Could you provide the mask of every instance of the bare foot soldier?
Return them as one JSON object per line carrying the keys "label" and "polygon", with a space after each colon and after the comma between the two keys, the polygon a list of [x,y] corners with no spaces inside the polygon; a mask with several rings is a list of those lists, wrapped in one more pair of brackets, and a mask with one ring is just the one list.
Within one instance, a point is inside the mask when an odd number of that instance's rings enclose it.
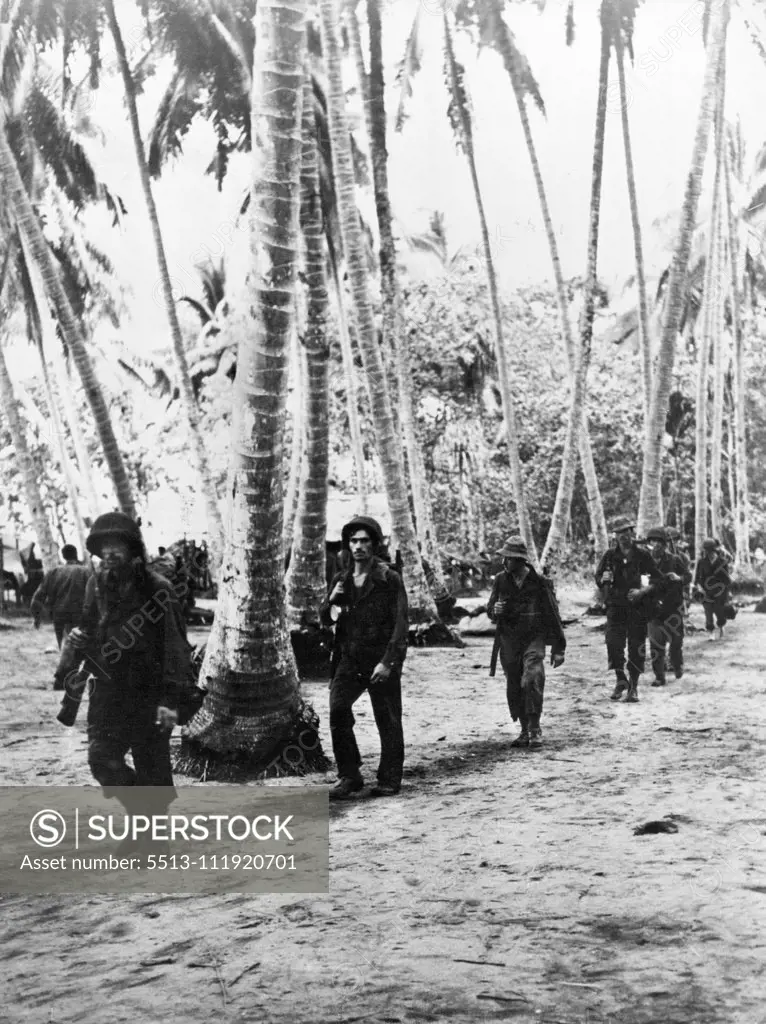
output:
{"label": "bare foot soldier", "polygon": [[719,639],[723,638],[724,626],[728,618],[726,606],[729,601],[731,578],[727,563],[716,540],[708,539],[703,542],[703,553],[697,565],[694,582],[695,593],[703,602],[708,639],[712,641],[716,638],[714,630],[717,625]]}
{"label": "bare foot soldier", "polygon": [[[623,516],[616,519],[611,530],[617,536],[617,544],[603,555],[596,572],[596,585],[604,591],[607,610],[606,639],[609,668],[616,672],[616,685],[610,699],[619,701],[626,690],[626,702],[638,702],[638,682],[645,666],[645,653],[648,624],[647,610],[644,599],[652,593],[650,583],[658,582],[663,578],[651,555],[635,544],[634,523],[627,517]],[[642,576],[648,581],[644,587]],[[626,645],[627,649],[627,676],[626,671]]]}
{"label": "bare foot soldier", "polygon": [[44,609],[48,609],[53,622],[57,643],[60,649],[64,638],[71,630],[80,624],[87,582],[92,574],[90,567],[79,563],[77,550],[73,545],[65,544],[61,553],[66,564],[57,566],[48,572],[34,594],[30,606],[36,630],[40,628],[41,615]]}
{"label": "bare foot soldier", "polygon": [[544,697],[546,644],[551,646],[551,666],[557,667],[564,663],[566,640],[551,582],[536,572],[529,560],[526,544],[521,537],[510,537],[500,552],[504,560],[504,570],[495,578],[487,609],[490,619],[498,624],[496,642],[507,681],[507,699],[512,721],[520,721],[521,733],[511,746],[538,748],[542,746],[542,733],[540,725]]}
{"label": "bare foot soldier", "polygon": [[[153,786],[165,787],[156,804],[166,806],[175,798],[169,748],[171,733],[178,720],[177,706],[180,693],[190,674],[190,652],[178,603],[168,581],[146,569],[146,554],[139,526],[127,516],[116,512],[97,517],[87,541],[88,550],[102,560],[98,570],[87,586],[81,628],[71,631],[69,642],[88,657],[95,679],[88,706],[88,749],[91,772],[109,797],[113,787]],[[134,767],[130,767],[124,759],[130,751]]]}
{"label": "bare foot soldier", "polygon": [[684,605],[684,593],[686,585],[692,580],[688,561],[668,550],[668,538],[665,528],[657,527],[647,532],[647,540],[652,544],[652,555],[656,565],[663,575],[662,593],[658,593],[650,600],[648,632],[652,666],[655,677],[653,687],[666,685],[666,653],[669,648],[669,659],[676,678],[680,679],[683,675]]}
{"label": "bare foot soldier", "polygon": [[354,733],[353,705],[368,689],[381,744],[381,752],[377,776],[378,784],[371,792],[376,796],[395,795],[401,787],[404,753],[402,721],[401,671],[407,650],[408,631],[407,598],[401,577],[376,555],[384,539],[379,525],[373,518],[360,516],[347,523],[342,530],[342,547],[350,551],[352,566],[333,577],[321,614],[323,625],[330,626],[337,614],[332,664],[333,671],[330,692],[330,727],[339,780],[329,793],[332,800],[348,799],[363,788],[364,781],[360,771],[361,760]]}

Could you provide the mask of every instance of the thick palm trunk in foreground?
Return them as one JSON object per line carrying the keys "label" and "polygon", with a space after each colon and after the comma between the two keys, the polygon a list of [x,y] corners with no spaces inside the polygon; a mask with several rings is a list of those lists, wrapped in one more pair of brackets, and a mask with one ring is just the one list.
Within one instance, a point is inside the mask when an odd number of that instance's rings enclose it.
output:
{"label": "thick palm trunk in foreground", "polygon": [[285,615],[283,547],[283,464],[289,343],[294,325],[296,276],[298,262],[301,153],[301,121],[304,65],[306,0],[259,0],[255,20],[255,45],[252,99],[252,182],[249,226],[252,261],[241,300],[237,303],[229,325],[238,341],[238,368],[235,382],[227,532],[218,608],[200,677],[209,690],[205,703],[185,731],[185,748],[197,768],[210,757],[215,771],[225,772],[225,762],[244,762],[257,770],[272,763],[286,771],[292,765],[280,756],[287,744],[296,743],[307,755],[301,767],[321,760],[317,717],[302,701]]}
{"label": "thick palm trunk in foreground", "polygon": [[320,0],[322,45],[328,80],[328,116],[344,253],[354,298],[355,318],[370,401],[371,411],[393,531],[402,555],[412,621],[436,621],[438,616],[435,604],[427,586],[410,511],[401,447],[394,422],[387,379],[374,325],[356,201],[352,157],[345,107],[345,94],[343,86],[336,0]]}
{"label": "thick palm trunk in foreground", "polygon": [[678,329],[684,306],[688,263],[696,217],[714,108],[719,66],[722,60],[730,5],[727,0],[724,5],[712,5],[706,54],[706,67],[690,168],[687,180],[679,230],[667,290],[665,312],[653,382],[644,454],[640,502],[646,522],[661,522],[661,515],[658,500],[662,469],[663,443],[669,398],[673,383],[673,370]]}

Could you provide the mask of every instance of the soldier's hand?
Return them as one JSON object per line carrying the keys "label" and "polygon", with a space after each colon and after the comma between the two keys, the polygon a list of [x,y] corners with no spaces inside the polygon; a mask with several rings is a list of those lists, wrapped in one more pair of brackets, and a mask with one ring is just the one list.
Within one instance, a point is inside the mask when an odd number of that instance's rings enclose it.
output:
{"label": "soldier's hand", "polygon": [[628,600],[632,603],[634,603],[642,597],[644,593],[644,590],[640,588],[635,588],[628,591]]}
{"label": "soldier's hand", "polygon": [[71,630],[68,637],[70,645],[77,650],[81,650],[88,646],[89,642],[89,637],[78,627]]}
{"label": "soldier's hand", "polygon": [[375,667],[371,675],[370,682],[371,685],[381,682],[385,682],[391,675],[391,669],[382,663],[378,663]]}
{"label": "soldier's hand", "polygon": [[156,725],[163,731],[171,732],[179,720],[177,711],[168,708],[164,706],[159,706],[157,710],[156,721]]}
{"label": "soldier's hand", "polygon": [[493,617],[498,618],[503,614],[505,607],[505,602],[501,600],[495,602],[493,609]]}
{"label": "soldier's hand", "polygon": [[558,652],[560,653],[552,653],[551,656],[550,663],[553,668],[557,668],[561,666],[565,660],[565,654]]}
{"label": "soldier's hand", "polygon": [[673,572],[667,574],[668,579],[673,582],[681,582],[681,577],[677,574]]}
{"label": "soldier's hand", "polygon": [[343,580],[339,580],[330,595],[329,599],[330,603],[342,603],[345,597],[345,592],[343,582]]}

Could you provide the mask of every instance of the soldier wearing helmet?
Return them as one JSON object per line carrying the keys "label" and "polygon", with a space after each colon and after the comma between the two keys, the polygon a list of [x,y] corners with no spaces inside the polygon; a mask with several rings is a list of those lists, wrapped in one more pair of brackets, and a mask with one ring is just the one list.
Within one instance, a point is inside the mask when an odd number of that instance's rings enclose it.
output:
{"label": "soldier wearing helmet", "polygon": [[655,527],[648,531],[646,539],[651,545],[652,555],[658,569],[663,573],[664,582],[657,586],[655,597],[650,601],[648,631],[652,667],[655,675],[653,686],[662,686],[666,684],[666,653],[669,647],[670,663],[676,678],[680,679],[683,675],[684,605],[684,588],[691,580],[691,572],[682,558],[668,550],[668,536],[664,527]]}

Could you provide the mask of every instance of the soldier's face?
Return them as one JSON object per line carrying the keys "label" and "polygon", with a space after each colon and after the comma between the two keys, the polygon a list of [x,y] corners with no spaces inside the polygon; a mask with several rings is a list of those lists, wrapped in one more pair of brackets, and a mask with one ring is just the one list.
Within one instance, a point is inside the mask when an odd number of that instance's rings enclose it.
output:
{"label": "soldier's face", "polygon": [[519,574],[522,570],[526,563],[524,559],[515,557],[509,557],[505,559],[505,566],[507,571],[515,575]]}
{"label": "soldier's face", "polygon": [[652,545],[652,550],[654,558],[658,561],[661,559],[665,552],[665,544],[661,541],[655,540]]}
{"label": "soldier's face", "polygon": [[632,529],[626,529],[617,534],[618,543],[621,549],[625,551],[631,547],[634,535]]}
{"label": "soldier's face", "polygon": [[102,544],[101,553],[102,564],[108,569],[119,568],[127,564],[130,560],[130,548],[126,542],[118,538],[107,538]]}
{"label": "soldier's face", "polygon": [[373,551],[373,541],[369,534],[363,530],[358,530],[353,533],[349,540],[350,551],[353,558],[358,561],[364,561],[372,557]]}

